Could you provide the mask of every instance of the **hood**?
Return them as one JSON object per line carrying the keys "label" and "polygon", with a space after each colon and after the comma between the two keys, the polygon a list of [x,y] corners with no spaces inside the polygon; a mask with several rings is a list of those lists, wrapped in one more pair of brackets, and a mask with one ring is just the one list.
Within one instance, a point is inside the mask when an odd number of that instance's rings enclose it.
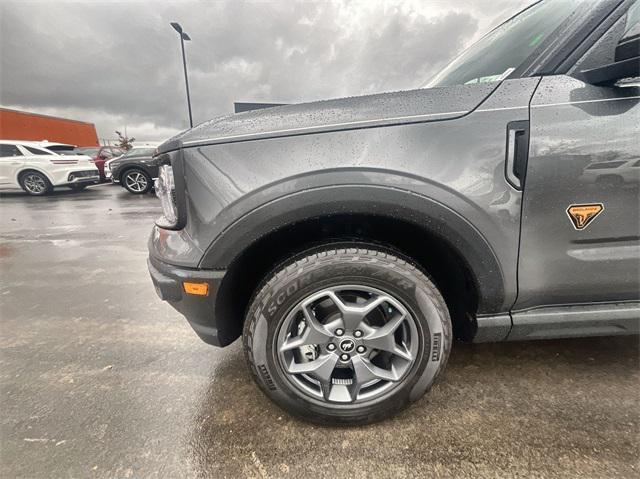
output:
{"label": "hood", "polygon": [[460,117],[475,109],[499,85],[499,82],[468,85],[464,85],[394,92],[355,97],[343,98],[262,109],[217,118],[200,124],[179,134],[161,145],[157,151],[164,152],[184,146],[192,146],[240,141],[359,128],[375,127],[396,124],[435,121]]}
{"label": "hood", "polygon": [[141,155],[137,156],[129,156],[125,157],[121,156],[110,160],[107,162],[111,165],[118,165],[132,163],[137,163],[144,160],[149,160],[154,157],[151,155]]}

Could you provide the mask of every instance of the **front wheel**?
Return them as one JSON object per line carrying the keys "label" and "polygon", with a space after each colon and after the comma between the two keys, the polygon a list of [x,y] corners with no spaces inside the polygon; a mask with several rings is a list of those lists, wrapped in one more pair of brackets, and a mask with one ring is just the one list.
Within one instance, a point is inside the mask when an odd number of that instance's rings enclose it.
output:
{"label": "front wheel", "polygon": [[148,192],[152,187],[152,181],[149,175],[145,171],[138,169],[131,169],[126,171],[122,177],[121,182],[130,193],[137,194],[143,194]]}
{"label": "front wheel", "polygon": [[19,182],[23,190],[30,195],[37,196],[42,196],[48,194],[53,190],[53,186],[47,177],[42,173],[35,171],[28,171],[20,175]]}
{"label": "front wheel", "polygon": [[326,247],[290,263],[271,275],[255,296],[248,310],[243,337],[246,356],[256,381],[263,391],[280,406],[298,416],[319,423],[348,424],[374,422],[394,414],[422,396],[432,385],[446,364],[451,346],[451,323],[445,302],[432,281],[412,264],[390,252],[366,245],[346,248]]}

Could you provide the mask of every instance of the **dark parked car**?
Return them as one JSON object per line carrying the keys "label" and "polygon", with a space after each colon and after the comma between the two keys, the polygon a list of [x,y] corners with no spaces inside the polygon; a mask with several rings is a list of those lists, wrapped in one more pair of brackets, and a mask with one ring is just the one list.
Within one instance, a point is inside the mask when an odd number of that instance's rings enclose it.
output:
{"label": "dark parked car", "polygon": [[158,178],[158,164],[157,159],[152,158],[157,148],[153,147],[135,147],[120,157],[108,162],[106,174],[111,177],[111,182],[119,184],[134,194],[143,194],[148,192],[153,186],[153,179]]}
{"label": "dark parked car", "polygon": [[640,157],[640,96],[638,62],[640,3],[631,1],[547,0],[534,4],[481,39],[421,89],[279,107],[243,113],[199,125],[160,145],[157,160],[162,164],[156,188],[164,210],[149,239],[149,270],[159,295],[186,316],[196,333],[207,343],[224,347],[242,335],[250,370],[266,395],[291,412],[317,422],[350,423],[375,421],[396,412],[429,390],[446,365],[454,337],[477,342],[638,333],[640,325],[640,179],[630,173],[623,188],[597,180],[593,163],[618,159],[628,166]]}
{"label": "dark parked car", "polygon": [[78,147],[73,150],[77,153],[90,156],[93,160],[100,173],[101,182],[106,180],[104,168],[105,162],[115,157],[122,155],[125,151],[120,148],[109,146],[100,146],[98,147]]}

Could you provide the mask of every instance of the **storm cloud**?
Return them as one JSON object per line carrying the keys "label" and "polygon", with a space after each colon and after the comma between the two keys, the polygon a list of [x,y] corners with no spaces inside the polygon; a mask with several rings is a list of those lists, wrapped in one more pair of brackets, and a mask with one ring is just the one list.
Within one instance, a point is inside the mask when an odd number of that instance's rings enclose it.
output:
{"label": "storm cloud", "polygon": [[195,124],[232,111],[234,101],[279,102],[288,103],[419,87],[474,39],[530,2],[526,0],[437,1],[295,2],[291,1],[247,2],[230,0],[225,2],[94,2],[52,2],[0,2],[0,103],[6,107],[62,116],[96,123],[100,138],[113,138],[115,129],[127,128],[129,134],[143,140],[162,140],[188,126],[179,38],[168,22],[179,21],[193,40],[186,45],[194,120]]}

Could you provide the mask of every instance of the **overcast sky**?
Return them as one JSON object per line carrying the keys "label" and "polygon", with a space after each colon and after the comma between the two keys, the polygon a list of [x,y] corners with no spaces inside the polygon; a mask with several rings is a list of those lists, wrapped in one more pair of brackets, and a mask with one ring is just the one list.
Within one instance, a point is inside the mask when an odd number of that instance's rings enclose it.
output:
{"label": "overcast sky", "polygon": [[251,2],[237,0],[186,2],[152,1],[0,1],[0,104],[5,107],[55,115],[96,123],[99,138],[114,138],[114,130],[126,127],[128,134],[142,140],[164,140],[188,126],[179,37],[168,22],[179,21],[193,40],[186,45],[194,124],[232,111],[234,101],[278,102],[289,103],[419,87],[463,48],[498,23],[518,11],[532,0],[444,0],[297,2],[291,0]]}

